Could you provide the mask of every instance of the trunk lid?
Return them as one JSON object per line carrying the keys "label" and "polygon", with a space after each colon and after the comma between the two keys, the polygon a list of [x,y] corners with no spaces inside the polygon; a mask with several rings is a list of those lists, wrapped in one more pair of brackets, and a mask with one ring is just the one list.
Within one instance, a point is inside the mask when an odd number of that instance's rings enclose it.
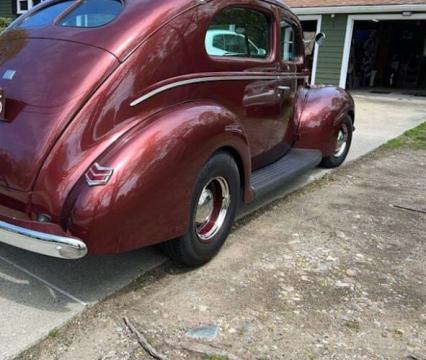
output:
{"label": "trunk lid", "polygon": [[60,40],[27,38],[17,30],[13,30],[0,37],[0,88],[3,89],[6,100],[5,107],[5,121],[0,121],[0,186],[22,191],[30,191],[46,156],[67,125],[85,101],[93,92],[118,65],[118,60],[107,51],[78,43]]}

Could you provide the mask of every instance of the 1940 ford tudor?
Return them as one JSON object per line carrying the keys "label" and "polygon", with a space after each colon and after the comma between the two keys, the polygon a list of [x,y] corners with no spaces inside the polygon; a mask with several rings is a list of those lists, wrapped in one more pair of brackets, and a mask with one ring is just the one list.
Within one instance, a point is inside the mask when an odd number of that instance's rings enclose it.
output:
{"label": "1940 ford tudor", "polygon": [[302,31],[298,20],[284,4],[276,0],[55,0],[42,3],[14,22],[0,37],[0,242],[45,255],[75,260],[89,254],[118,253],[161,243],[172,258],[191,266],[202,265],[217,253],[227,237],[239,206],[264,196],[300,174],[316,166],[338,167],[345,159],[351,145],[354,117],[354,104],[350,95],[337,87],[309,87]]}

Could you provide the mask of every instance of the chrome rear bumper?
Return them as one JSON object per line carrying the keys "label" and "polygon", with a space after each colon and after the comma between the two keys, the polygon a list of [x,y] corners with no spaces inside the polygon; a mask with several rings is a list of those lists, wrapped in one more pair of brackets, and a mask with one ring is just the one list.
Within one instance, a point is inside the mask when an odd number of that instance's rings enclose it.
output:
{"label": "chrome rear bumper", "polygon": [[40,232],[13,225],[6,222],[0,221],[0,243],[4,243],[18,248],[53,257],[67,259],[78,259],[84,257],[87,253],[87,247],[82,241],[72,238]]}

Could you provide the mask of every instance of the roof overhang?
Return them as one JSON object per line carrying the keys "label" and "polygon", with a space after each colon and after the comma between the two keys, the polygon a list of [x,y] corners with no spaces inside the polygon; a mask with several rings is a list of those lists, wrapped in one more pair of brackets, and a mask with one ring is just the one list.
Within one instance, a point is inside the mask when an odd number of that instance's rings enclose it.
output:
{"label": "roof overhang", "polygon": [[423,12],[426,12],[426,4],[401,4],[399,5],[373,5],[351,6],[341,6],[319,7],[303,7],[301,8],[293,7],[292,10],[295,14],[300,15],[332,14],[358,14],[381,13]]}

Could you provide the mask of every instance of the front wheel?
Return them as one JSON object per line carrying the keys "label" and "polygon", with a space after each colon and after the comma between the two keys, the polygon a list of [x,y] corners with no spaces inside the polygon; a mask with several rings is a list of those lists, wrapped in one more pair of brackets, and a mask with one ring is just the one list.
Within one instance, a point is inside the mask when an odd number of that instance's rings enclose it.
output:
{"label": "front wheel", "polygon": [[343,120],[340,126],[337,137],[336,146],[334,152],[331,156],[324,157],[320,165],[326,168],[335,168],[340,166],[345,160],[351,147],[353,131],[353,125],[352,120],[348,114]]}
{"label": "front wheel", "polygon": [[240,197],[240,176],[238,167],[233,158],[228,153],[220,152],[212,157],[205,165],[199,175],[193,194],[191,207],[190,222],[188,232],[180,238],[172,240],[164,244],[165,251],[172,259],[191,267],[200,266],[212,259],[219,251],[229,234],[235,217]]}

